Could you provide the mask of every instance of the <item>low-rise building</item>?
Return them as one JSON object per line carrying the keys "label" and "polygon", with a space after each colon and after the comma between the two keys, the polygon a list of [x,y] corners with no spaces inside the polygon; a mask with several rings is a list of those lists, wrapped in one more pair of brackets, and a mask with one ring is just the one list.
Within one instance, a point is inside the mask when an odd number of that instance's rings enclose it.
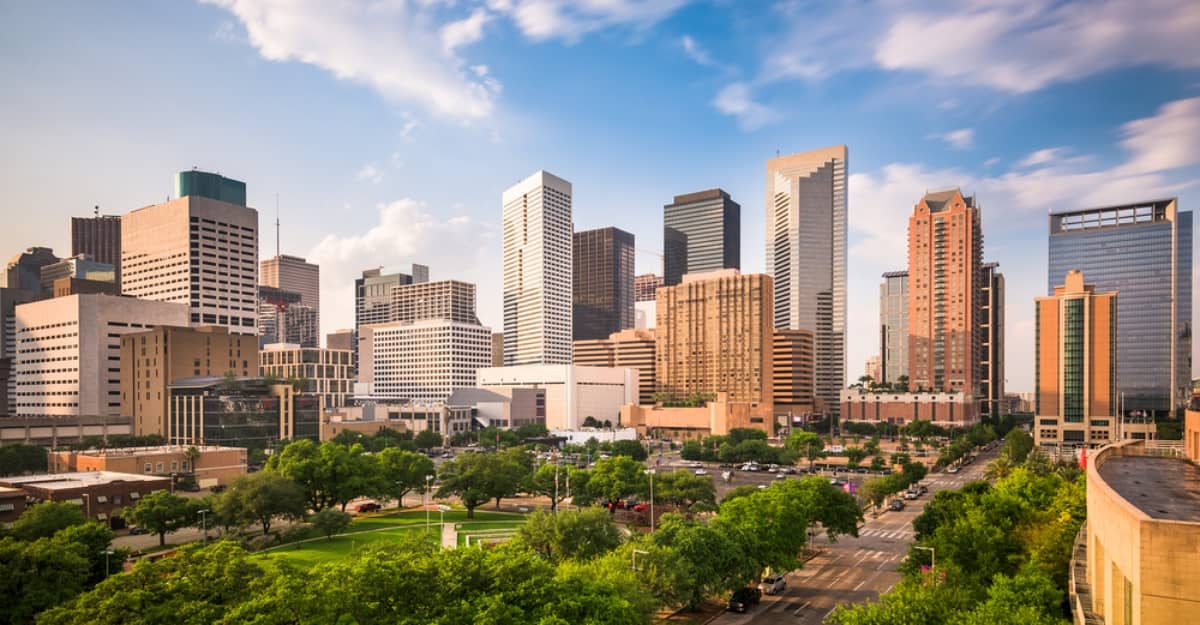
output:
{"label": "low-rise building", "polygon": [[0,418],[0,445],[21,443],[49,447],[57,447],[62,445],[83,443],[88,438],[94,437],[104,440],[111,436],[130,436],[134,434],[130,418],[117,416],[73,416],[71,417],[18,417]]}
{"label": "low-rise building", "polygon": [[259,353],[261,373],[264,377],[296,382],[301,392],[321,395],[327,409],[346,405],[353,392],[352,362],[352,350],[344,350],[310,347],[287,343],[266,344]]}
{"label": "low-rise building", "polygon": [[841,407],[840,420],[901,426],[916,420],[928,421],[941,427],[954,428],[971,427],[980,421],[979,405],[973,395],[957,392],[932,392],[902,393],[887,391],[874,391],[858,388],[850,388],[841,390],[840,397]]}
{"label": "low-rise building", "polygon": [[455,389],[447,403],[451,406],[470,409],[474,421],[477,427],[518,428],[527,425],[538,424],[545,425],[546,417],[546,390],[539,388],[504,387],[493,390],[478,388]]}
{"label": "low-rise building", "polygon": [[700,406],[626,405],[621,408],[620,426],[636,428],[640,435],[674,439],[678,440],[699,439],[712,435],[726,435],[733,428],[751,428],[765,431],[768,436],[774,436],[775,430],[771,405],[746,402],[731,402],[727,393],[718,393],[715,399],[707,402]]}
{"label": "low-rise building", "polygon": [[270,384],[264,378],[245,378],[208,376],[177,380],[170,384],[170,403],[165,437],[171,445],[212,445],[264,449],[276,447],[279,441],[303,438],[319,440],[323,412],[322,395],[296,392],[290,384]]}
{"label": "low-rise building", "polygon": [[651,329],[628,329],[613,333],[605,339],[575,341],[573,345],[573,364],[583,366],[610,367],[626,367],[638,370],[639,392],[638,403],[645,405],[653,404],[655,391],[658,386],[655,375],[655,358],[656,350],[655,331]]}
{"label": "low-rise building", "polygon": [[226,485],[247,472],[247,450],[243,448],[212,446],[192,446],[170,445],[150,447],[94,449],[80,451],[58,451],[52,450],[48,452],[48,472],[55,473],[86,471],[101,471],[161,476],[192,475],[202,488],[218,484]]}
{"label": "low-rise building", "polygon": [[108,523],[116,528],[124,527],[124,523],[118,520],[123,509],[134,506],[140,498],[155,492],[170,489],[171,478],[165,477],[105,471],[83,471],[79,472],[0,478],[0,487],[19,488],[29,498],[37,500],[80,504],[85,516]]}
{"label": "low-rise building", "polygon": [[516,366],[478,369],[476,387],[501,393],[511,388],[545,389],[545,425],[550,431],[579,429],[588,416],[598,421],[619,421],[622,406],[637,403],[639,388],[637,370],[623,367],[590,367],[570,365],[522,365]]}
{"label": "low-rise building", "polygon": [[24,512],[26,505],[26,496],[23,490],[16,488],[6,487],[0,486],[0,527],[6,526],[14,522]]}
{"label": "low-rise building", "polygon": [[444,403],[416,403],[393,400],[360,398],[357,405],[342,407],[321,425],[322,440],[329,440],[345,429],[366,434],[373,434],[384,428],[411,432],[432,431],[444,437],[463,432],[472,431],[479,428],[475,422],[472,408],[468,406],[451,406]]}

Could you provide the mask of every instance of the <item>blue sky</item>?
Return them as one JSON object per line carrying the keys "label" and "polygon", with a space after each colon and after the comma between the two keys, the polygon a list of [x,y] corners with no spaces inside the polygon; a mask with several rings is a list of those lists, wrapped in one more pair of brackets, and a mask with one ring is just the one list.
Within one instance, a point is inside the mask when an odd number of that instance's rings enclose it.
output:
{"label": "blue sky", "polygon": [[639,271],[658,271],[662,206],[676,194],[720,186],[743,205],[743,271],[763,271],[765,160],[774,155],[845,142],[850,149],[849,378],[860,376],[864,360],[877,352],[878,274],[904,267],[906,216],[926,189],[957,185],[976,195],[985,212],[985,258],[999,262],[1007,278],[1008,390],[1032,390],[1032,300],[1045,287],[1046,211],[1175,195],[1189,211],[1200,199],[1200,9],[1195,1],[793,2],[650,0],[378,0],[215,0],[206,2],[6,3],[0,6],[0,73],[7,88],[0,102],[0,180],[6,196],[0,255],[38,243],[68,252],[68,218],[97,206],[116,215],[169,196],[174,172],[196,166],[247,181],[250,204],[261,211],[263,257],[274,254],[271,223],[278,193],[284,251],[321,263],[324,330],[352,326],[352,280],[362,268],[430,264],[433,277],[476,281],[482,321],[500,328],[500,192],[540,167],[573,182],[575,229],[615,225],[637,235]]}

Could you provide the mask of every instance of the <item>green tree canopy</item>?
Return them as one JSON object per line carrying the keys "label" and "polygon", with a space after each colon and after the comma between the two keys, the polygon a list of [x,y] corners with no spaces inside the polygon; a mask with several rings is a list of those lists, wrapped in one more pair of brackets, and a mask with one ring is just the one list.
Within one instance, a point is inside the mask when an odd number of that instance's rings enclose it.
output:
{"label": "green tree canopy", "polygon": [[435,474],[435,467],[433,461],[425,455],[392,447],[385,449],[377,455],[379,470],[379,482],[380,489],[377,495],[399,501],[408,493],[414,491],[423,492],[426,485],[426,477]]}
{"label": "green tree canopy", "polygon": [[648,491],[648,480],[645,466],[626,456],[616,456],[598,461],[591,472],[588,483],[588,492],[594,498],[616,501],[635,495],[644,496]]}
{"label": "green tree canopy", "polygon": [[21,540],[28,541],[51,537],[59,531],[66,528],[87,523],[87,519],[84,515],[82,508],[78,504],[63,502],[43,502],[27,508],[13,524],[10,530],[13,536]]}
{"label": "green tree canopy", "polygon": [[543,556],[556,563],[566,560],[589,560],[613,550],[623,542],[622,534],[608,513],[600,508],[591,508],[579,511],[563,511],[556,513],[538,511],[528,516],[518,533],[519,540]]}
{"label": "green tree canopy", "polygon": [[691,472],[686,470],[678,470],[670,472],[657,473],[654,477],[654,497],[656,502],[677,506],[683,510],[687,510],[695,504],[700,503],[715,507],[716,501],[715,487],[712,477],[707,475],[695,475]]}
{"label": "green tree canopy", "polygon": [[443,437],[438,433],[431,430],[423,430],[415,434],[414,441],[417,449],[427,450],[443,446]]}
{"label": "green tree canopy", "polygon": [[164,491],[158,491],[142,497],[133,507],[125,509],[124,517],[136,524],[145,528],[158,535],[160,546],[165,546],[165,535],[196,524],[198,508],[193,500]]}
{"label": "green tree canopy", "polygon": [[633,440],[617,440],[612,443],[612,454],[619,456],[627,456],[639,462],[645,461],[648,456],[646,449],[639,441]]}
{"label": "green tree canopy", "polygon": [[256,522],[266,535],[277,517],[296,519],[303,517],[306,506],[303,490],[292,480],[279,474],[268,472],[260,472],[240,476],[214,501],[214,509],[218,517],[235,520],[239,526]]}
{"label": "green tree canopy", "polygon": [[442,466],[440,475],[441,485],[437,493],[438,497],[457,496],[467,509],[467,518],[474,518],[474,509],[492,499],[497,499],[514,494],[520,486],[524,477],[524,469],[513,460],[494,453],[464,454]]}
{"label": "green tree canopy", "polygon": [[328,540],[332,540],[333,536],[346,530],[351,524],[351,515],[343,511],[327,508],[313,515],[310,520],[313,525],[319,531],[326,536]]}

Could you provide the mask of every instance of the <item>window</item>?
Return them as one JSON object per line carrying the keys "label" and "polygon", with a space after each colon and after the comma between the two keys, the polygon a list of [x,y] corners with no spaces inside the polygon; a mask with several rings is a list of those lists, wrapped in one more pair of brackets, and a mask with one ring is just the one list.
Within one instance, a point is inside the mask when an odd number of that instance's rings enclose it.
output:
{"label": "window", "polygon": [[152,464],[148,462],[144,464],[144,473],[148,474],[152,473]]}
{"label": "window", "polygon": [[157,472],[162,473],[164,470],[164,466],[165,466],[163,462],[158,462],[157,465]]}
{"label": "window", "polygon": [[171,464],[171,469],[173,472],[178,470],[178,462],[176,461],[172,461]]}

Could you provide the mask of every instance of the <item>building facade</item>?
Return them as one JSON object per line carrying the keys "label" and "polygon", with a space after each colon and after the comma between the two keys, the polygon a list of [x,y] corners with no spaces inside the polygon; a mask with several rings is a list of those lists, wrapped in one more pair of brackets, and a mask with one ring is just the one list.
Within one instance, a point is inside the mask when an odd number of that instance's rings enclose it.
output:
{"label": "building facade", "polygon": [[320,270],[318,265],[308,262],[303,258],[287,255],[277,255],[260,261],[260,285],[297,293],[301,296],[299,303],[311,307],[317,320],[316,324],[319,329],[320,299]]}
{"label": "building facade", "polygon": [[16,357],[16,306],[45,298],[41,292],[14,288],[0,287],[0,417],[15,415],[10,399],[15,397],[16,389],[16,380],[14,372]]}
{"label": "building facade", "polygon": [[81,451],[60,451],[52,450],[48,452],[48,472],[53,473],[100,471],[168,477],[175,475],[191,475],[203,489],[217,484],[226,485],[247,472],[248,465],[247,450],[243,448],[208,446],[191,447],[179,446],[147,447],[95,449]]}
{"label": "building facade", "polygon": [[356,293],[356,330],[362,325],[392,321],[392,289],[406,285],[425,283],[429,281],[429,268],[423,265],[413,264],[410,274],[399,273],[383,274],[380,268],[365,270],[355,283]]}
{"label": "building facade", "polygon": [[[142,299],[186,304],[189,308],[189,322],[193,325],[221,325],[236,333],[257,334],[258,212],[244,205],[244,183],[203,172],[181,172],[177,178],[177,189],[193,192],[197,189],[211,191],[225,200],[194,194],[135,210],[122,216],[122,290],[124,294]],[[240,197],[235,191],[240,186],[242,203],[228,201]]]}
{"label": "building facade", "polygon": [[607,338],[610,334],[634,327],[634,291],[635,235],[613,227],[573,233],[573,341]]}
{"label": "building facade", "polygon": [[735,268],[715,272],[686,275],[680,285],[664,287],[657,291],[656,360],[656,378],[660,391],[679,402],[696,393],[710,394],[728,393],[730,401],[770,405],[773,400],[773,369],[772,280],[765,274],[740,274]]}
{"label": "building facade", "polygon": [[257,320],[260,347],[273,343],[294,343],[306,347],[317,347],[319,343],[319,315],[315,308],[303,303],[301,293],[261,285],[258,290],[258,311]]}
{"label": "building facade", "polygon": [[492,333],[490,328],[476,324],[463,323],[448,319],[423,319],[414,321],[366,325],[360,328],[358,382],[371,384],[372,396],[385,399],[404,400],[421,404],[445,402],[455,388],[476,387],[476,370],[492,366]]}
{"label": "building facade", "polygon": [[355,347],[353,343],[354,335],[354,330],[350,329],[339,329],[326,335],[326,346],[328,349],[353,351]]}
{"label": "building facade", "polygon": [[908,377],[908,275],[907,270],[883,273],[883,281],[880,286],[880,350],[882,382],[888,384],[900,383],[902,376],[906,381]]}
{"label": "building facade", "polygon": [[134,506],[140,498],[155,492],[167,490],[171,487],[171,478],[150,475],[101,471],[83,471],[70,473],[46,474],[0,478],[0,487],[20,489],[27,498],[45,502],[71,503],[79,505],[87,518],[104,522],[114,528],[124,528],[124,522],[117,520],[126,508]]}
{"label": "building facade", "polygon": [[36,292],[42,292],[41,279],[41,267],[58,262],[59,258],[55,256],[52,249],[44,247],[30,247],[10,259],[6,266],[4,287],[12,289],[19,289]]}
{"label": "building facade", "polygon": [[119,289],[120,281],[121,241],[121,217],[112,215],[97,216],[91,217],[71,217],[71,256],[89,256],[97,262],[112,265],[115,270],[115,281]]}
{"label": "building facade", "polygon": [[663,285],[663,279],[660,275],[652,274],[642,274],[634,276],[634,297],[636,302],[654,301],[656,296],[656,290]]}
{"label": "building facade", "polygon": [[981,343],[980,402],[981,414],[985,417],[1000,417],[1006,414],[1005,392],[1004,301],[1004,276],[998,270],[998,263],[990,262],[982,265],[980,283],[981,287],[980,300]]}
{"label": "building facade", "polygon": [[632,368],[637,370],[639,391],[638,403],[648,405],[654,403],[654,396],[658,387],[656,377],[656,342],[654,330],[631,329],[614,333],[605,339],[576,341],[573,348],[574,364],[579,366]]}
{"label": "building facade", "polygon": [[954,391],[974,395],[980,392],[981,330],[980,284],[983,247],[981,214],[974,197],[963,196],[957,188],[929,192],[917,203],[909,220],[908,234],[909,386],[914,390]]}
{"label": "building facade", "polygon": [[10,401],[17,415],[32,416],[119,415],[121,406],[121,335],[161,325],[187,326],[189,312],[186,304],[154,301],[104,295],[74,295],[22,304],[15,308],[16,360],[14,370],[16,391]]}
{"label": "building facade", "polygon": [[398,322],[408,322],[426,319],[448,319],[461,323],[478,325],[479,321],[476,312],[476,286],[471,283],[454,280],[440,280],[392,287],[391,293],[391,308],[386,318],[375,323]]}
{"label": "building facade", "polygon": [[877,425],[884,424],[899,427],[917,420],[927,421],[939,426],[949,428],[968,428],[980,422],[979,403],[973,395],[957,392],[941,392],[905,393],[885,391],[873,391],[857,388],[847,388],[840,393],[841,408],[840,419],[844,422],[863,422]]}
{"label": "building facade", "polygon": [[1048,295],[1053,293],[1057,281],[1070,270],[1080,270],[1099,292],[1118,292],[1118,319],[1117,391],[1123,398],[1123,409],[1128,416],[1166,417],[1191,398],[1192,212],[1179,210],[1177,199],[1163,199],[1124,205],[1052,213],[1049,217]]}
{"label": "building facade", "polygon": [[799,329],[814,332],[816,356],[816,394],[834,414],[838,409],[838,395],[845,383],[847,188],[847,148],[843,144],[811,151],[783,156],[768,160],[766,166],[766,267],[774,282],[774,326],[779,329]]}
{"label": "building facade", "polygon": [[632,369],[624,368],[587,367],[568,365],[527,365],[479,369],[477,387],[503,394],[511,388],[545,389],[545,425],[550,430],[578,430],[589,416],[600,422],[607,421],[619,424],[621,407],[638,401],[638,374]]}
{"label": "building facade", "polygon": [[82,255],[64,259],[44,266],[40,269],[42,292],[49,296],[54,296],[54,287],[57,280],[64,279],[73,279],[112,284],[112,294],[120,294],[116,289],[116,270],[113,265],[96,261],[90,257]]}
{"label": "building facade", "polygon": [[226,328],[218,326],[186,327],[164,325],[144,330],[131,332],[120,337],[120,414],[131,418],[135,435],[166,435],[170,384],[179,379],[207,376],[222,376],[231,374],[240,377],[251,377],[258,374],[259,346],[256,337],[243,334],[230,334]]}
{"label": "building facade", "polygon": [[709,272],[724,269],[740,269],[740,205],[732,199],[728,193],[719,188],[675,196],[673,203],[664,206],[664,268],[663,285],[670,286],[680,284],[685,274]]}
{"label": "building facade", "polygon": [[170,445],[207,445],[267,449],[279,446],[279,441],[306,438],[316,441],[320,438],[320,425],[324,411],[321,395],[298,393],[289,384],[270,384],[264,378],[232,378],[210,376],[175,380],[170,386],[169,410],[165,437]]}
{"label": "building facade", "polygon": [[773,334],[773,398],[775,415],[792,417],[808,415],[818,410],[815,397],[815,358],[814,333],[806,330],[777,330]]}
{"label": "building facade", "polygon": [[502,193],[502,223],[505,365],[544,364],[567,364],[571,363],[572,321],[572,266],[572,188],[569,182],[544,171],[538,171]]}
{"label": "building facade", "polygon": [[882,381],[881,356],[875,355],[868,358],[865,362],[863,375],[869,377],[873,383],[877,384]]}
{"label": "building facade", "polygon": [[299,386],[298,390],[303,393],[321,395],[325,408],[332,409],[347,405],[353,394],[354,379],[351,366],[351,351],[325,348],[307,347],[292,343],[266,344],[259,353],[260,372],[263,377],[296,382]]}

